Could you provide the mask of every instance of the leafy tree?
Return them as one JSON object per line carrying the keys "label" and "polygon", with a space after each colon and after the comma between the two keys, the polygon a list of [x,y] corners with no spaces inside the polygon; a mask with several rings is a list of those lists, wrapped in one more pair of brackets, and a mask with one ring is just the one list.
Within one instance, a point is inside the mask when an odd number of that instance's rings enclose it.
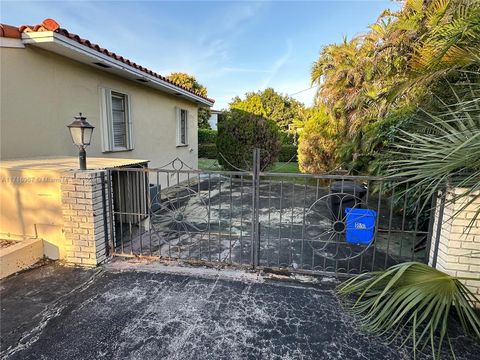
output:
{"label": "leafy tree", "polygon": [[219,164],[224,168],[229,170],[248,169],[252,168],[253,149],[258,148],[262,149],[260,165],[262,169],[271,165],[277,160],[281,146],[278,126],[273,122],[252,113],[237,109],[233,109],[222,114],[222,118],[218,125],[217,147]]}
{"label": "leafy tree", "polygon": [[[480,69],[480,2],[473,0],[407,0],[399,11],[394,12],[387,10],[383,12],[367,33],[323,48],[318,59],[313,64],[311,75],[312,83],[318,85],[316,106],[325,106],[328,113],[343,126],[344,130],[337,138],[341,145],[337,149],[337,161],[353,162],[357,170],[368,170],[366,162],[354,161],[357,155],[375,157],[385,144],[381,131],[393,131],[396,127],[395,121],[401,122],[413,114],[411,110],[419,107],[430,109],[441,105],[448,93],[448,85],[479,80],[477,74],[466,78],[462,74],[466,71],[471,74]],[[444,79],[448,79],[447,87]]]}
{"label": "leafy tree", "polygon": [[366,123],[362,129],[348,139],[340,138],[336,153],[338,161],[346,170],[360,170],[368,173],[377,174],[383,172],[385,157],[385,151],[396,140],[395,136],[400,132],[400,127],[404,126],[413,117],[418,108],[410,105],[397,108],[389,112],[383,119]]}
{"label": "leafy tree", "polygon": [[332,116],[339,120],[344,121],[347,128],[353,132],[356,128],[358,123],[358,119],[364,117],[367,110],[368,100],[369,95],[365,90],[366,83],[371,79],[372,75],[370,69],[372,67],[365,64],[365,59],[367,54],[362,46],[362,42],[359,38],[355,38],[349,41],[345,38],[341,44],[335,44],[325,47],[322,51],[318,60],[313,64],[311,77],[313,84],[319,85],[316,98],[317,104],[325,104],[328,108]]}
{"label": "leafy tree", "polygon": [[[189,90],[193,91],[199,95],[203,96],[207,96],[207,88],[199,83],[194,76],[185,73],[179,72],[174,72],[167,76],[169,80]],[[198,128],[205,128],[209,129],[210,125],[208,121],[211,115],[210,109],[208,108],[200,107],[198,110]]]}
{"label": "leafy tree", "polygon": [[384,17],[393,17],[392,30],[386,42],[396,53],[403,51],[406,60],[405,73],[398,86],[393,89],[395,94],[402,95],[419,85],[428,86],[460,69],[477,69],[480,65],[480,2],[476,0],[411,0],[405,2],[404,7],[397,13],[384,12]]}
{"label": "leafy tree", "polygon": [[178,72],[174,72],[167,76],[169,80],[174,82],[177,84],[202,96],[207,96],[207,88],[199,83],[198,82],[195,77],[186,73]]}
{"label": "leafy tree", "polygon": [[301,117],[301,112],[304,108],[303,104],[292,98],[286,95],[281,95],[271,88],[268,88],[263,91],[245,93],[245,98],[235,97],[230,104],[230,109],[236,109],[245,111],[263,117],[276,123],[282,132],[288,132],[290,125]]}
{"label": "leafy tree", "polygon": [[327,112],[325,107],[320,107],[312,109],[300,134],[298,153],[299,167],[302,172],[311,173],[320,173],[332,170],[336,165],[335,152],[338,144],[337,139],[340,130],[339,123],[334,120]]}

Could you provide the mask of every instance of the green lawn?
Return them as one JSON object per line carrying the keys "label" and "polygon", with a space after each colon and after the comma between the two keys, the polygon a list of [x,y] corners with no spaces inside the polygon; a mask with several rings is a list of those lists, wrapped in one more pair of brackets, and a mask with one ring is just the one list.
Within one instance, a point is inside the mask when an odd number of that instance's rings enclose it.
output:
{"label": "green lawn", "polygon": [[268,172],[279,173],[300,173],[297,162],[292,162],[288,163],[284,162],[276,162],[273,166],[272,168],[267,170]]}
{"label": "green lawn", "polygon": [[[287,163],[283,162],[276,162],[272,168],[267,170],[268,172],[279,173],[299,173],[298,163],[294,162]],[[218,161],[214,159],[210,159],[200,158],[198,161],[198,168],[202,170],[214,170],[219,169]]]}
{"label": "green lawn", "polygon": [[215,159],[198,158],[198,168],[201,170],[214,170],[218,168],[218,161]]}

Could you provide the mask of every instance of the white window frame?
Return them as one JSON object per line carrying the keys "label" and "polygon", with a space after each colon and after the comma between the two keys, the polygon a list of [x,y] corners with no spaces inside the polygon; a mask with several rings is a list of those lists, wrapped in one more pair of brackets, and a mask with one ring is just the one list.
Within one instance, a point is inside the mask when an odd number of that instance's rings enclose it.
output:
{"label": "white window frame", "polygon": [[[127,94],[121,91],[114,90],[112,89],[102,88],[101,91],[102,117],[101,115],[102,145],[102,152],[110,152],[129,151],[134,149],[133,140],[132,118],[131,115],[131,97]],[[126,133],[126,146],[115,146],[114,141],[113,116],[112,105],[112,95],[116,94],[120,95],[125,97]]]}
{"label": "white window frame", "polygon": [[[177,137],[176,144],[177,142],[177,147],[185,147],[189,145],[189,136],[188,138],[189,130],[189,111],[186,109],[177,107],[176,110],[176,121]],[[185,142],[182,142],[182,112],[186,113],[185,114]]]}

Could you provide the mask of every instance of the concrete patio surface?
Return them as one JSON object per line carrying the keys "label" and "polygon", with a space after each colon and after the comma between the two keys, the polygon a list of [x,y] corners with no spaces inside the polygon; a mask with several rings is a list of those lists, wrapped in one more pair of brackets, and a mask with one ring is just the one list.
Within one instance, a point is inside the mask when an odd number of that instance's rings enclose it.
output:
{"label": "concrete patio surface", "polygon": [[[0,282],[1,310],[1,359],[285,359],[411,359],[411,354],[363,333],[357,326],[355,320],[341,308],[333,290],[336,283],[329,279],[317,281],[313,284],[272,280],[265,276],[241,271],[174,267],[134,260],[115,262],[98,269],[82,269],[50,264],[12,276]],[[459,336],[452,339],[457,350],[457,359],[474,359],[480,352],[480,345],[469,338]]]}

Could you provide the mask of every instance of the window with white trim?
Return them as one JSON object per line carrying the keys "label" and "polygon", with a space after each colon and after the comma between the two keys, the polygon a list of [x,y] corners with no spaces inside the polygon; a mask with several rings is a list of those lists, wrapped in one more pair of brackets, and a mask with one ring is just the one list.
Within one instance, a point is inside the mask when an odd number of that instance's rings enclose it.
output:
{"label": "window with white trim", "polygon": [[120,151],[131,150],[133,149],[131,120],[129,95],[108,89],[103,89],[102,94],[103,113],[102,126],[102,143],[104,151]]}
{"label": "window with white trim", "polygon": [[188,145],[188,111],[184,109],[178,108],[177,109],[177,146],[184,146]]}

